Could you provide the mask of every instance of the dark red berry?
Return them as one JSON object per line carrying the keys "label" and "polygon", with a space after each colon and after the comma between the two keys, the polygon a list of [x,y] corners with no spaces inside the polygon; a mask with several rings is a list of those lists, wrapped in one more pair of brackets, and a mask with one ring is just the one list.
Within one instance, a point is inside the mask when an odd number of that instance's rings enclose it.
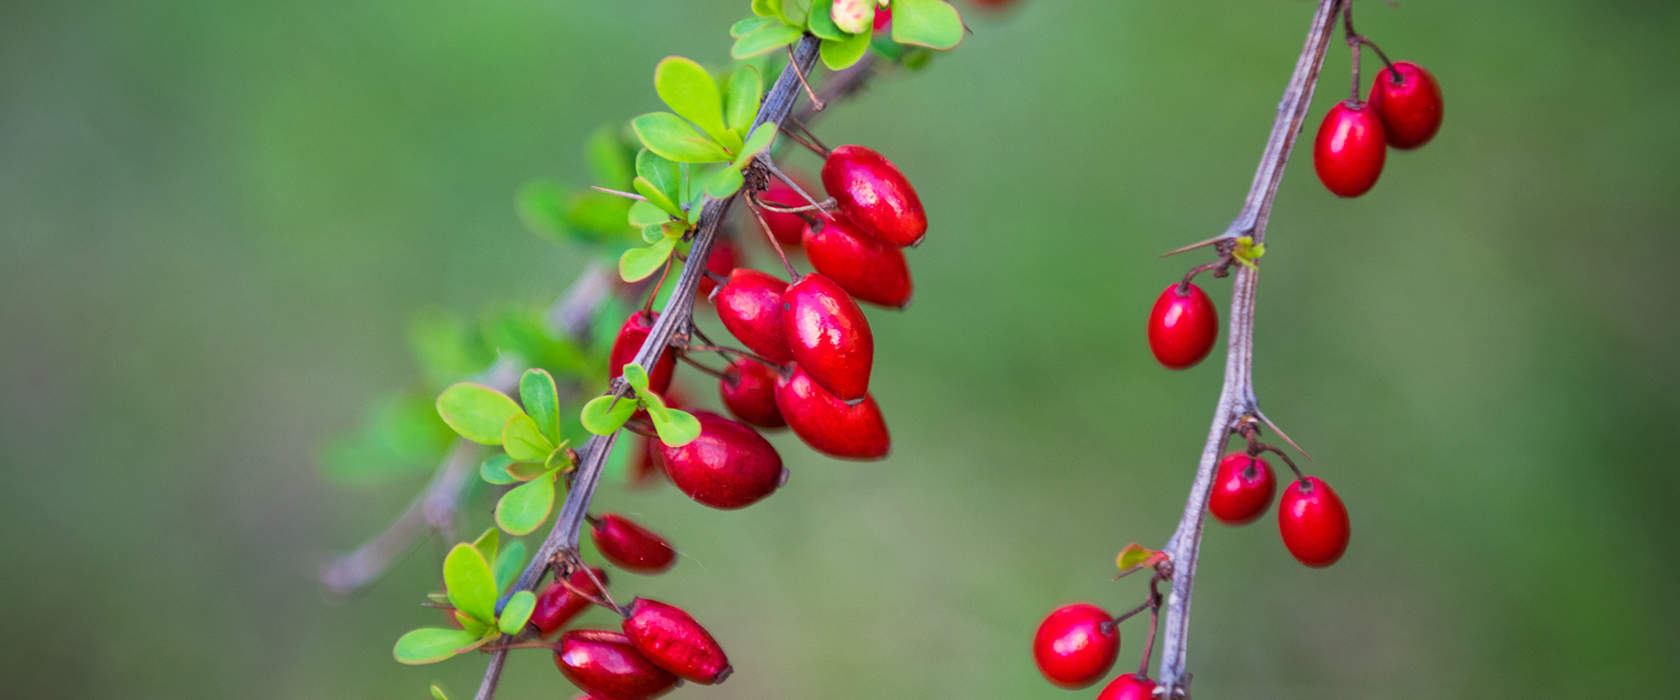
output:
{"label": "dark red berry", "polygon": [[658,439],[637,435],[630,461],[631,468],[627,485],[632,489],[642,489],[651,488],[665,478],[663,459],[657,444]]}
{"label": "dark red berry", "polygon": [[1295,558],[1309,567],[1320,568],[1334,564],[1344,554],[1350,538],[1350,524],[1346,508],[1334,491],[1318,478],[1309,476],[1291,483],[1286,489],[1280,502],[1279,517],[1280,532],[1286,547]]}
{"label": "dark red berry", "polygon": [[[723,236],[718,238],[707,261],[707,270],[714,274],[727,277],[737,266],[738,258],[737,249],[731,237]],[[710,294],[719,285],[709,276],[702,276],[699,285],[698,296],[703,299],[709,298]]]}
{"label": "dark red berry", "polygon": [[[783,247],[798,247],[801,243],[801,235],[805,222],[799,214],[771,211],[767,209],[762,212],[771,233]],[[769,187],[759,195],[761,201],[774,206],[789,208],[806,206],[810,203],[794,189],[777,178],[772,178]],[[804,177],[790,172],[790,177],[815,201],[821,202],[826,198],[821,190]]]}
{"label": "dark red berry", "polygon": [[786,424],[777,406],[775,396],[775,386],[779,377],[776,371],[760,362],[747,358],[737,358],[725,371],[725,376],[719,381],[719,391],[724,404],[733,415],[742,421],[760,428],[770,429],[784,427]]}
{"label": "dark red berry", "polygon": [[1033,653],[1040,672],[1055,685],[1069,689],[1083,688],[1094,684],[1107,674],[1116,659],[1120,646],[1119,628],[1105,611],[1091,604],[1071,604],[1055,610],[1041,623],[1034,640]]}
{"label": "dark red berry", "polygon": [[1180,283],[1175,283],[1162,292],[1152,310],[1148,321],[1147,336],[1150,347],[1158,362],[1171,369],[1186,369],[1202,361],[1211,350],[1218,335],[1218,312],[1209,298],[1202,289],[1193,283],[1182,289]]}
{"label": "dark red berry", "polygon": [[1108,684],[1098,695],[1096,700],[1153,700],[1156,683],[1151,679],[1134,674],[1123,674]]}
{"label": "dark red berry", "polygon": [[[638,311],[630,315],[621,327],[610,352],[610,377],[615,379],[622,376],[624,366],[633,360],[650,332],[659,313],[648,311]],[[675,358],[674,349],[667,347],[653,368],[647,370],[649,377],[649,389],[663,395],[669,387],[675,370]]]}
{"label": "dark red berry", "polygon": [[785,469],[777,451],[751,427],[705,411],[693,411],[701,426],[700,436],[681,448],[660,444],[668,476],[679,489],[701,504],[720,509],[737,509],[752,504],[776,490],[785,479]]}
{"label": "dark red berry", "polygon": [[1385,68],[1380,71],[1373,86],[1370,103],[1381,119],[1387,144],[1395,148],[1405,150],[1416,148],[1430,141],[1437,132],[1443,119],[1443,98],[1438,84],[1431,73],[1417,64],[1406,61],[1395,62],[1392,70]]}
{"label": "dark red berry", "polygon": [[830,278],[843,289],[859,300],[892,308],[900,308],[909,302],[912,292],[912,283],[909,268],[902,249],[858,230],[854,223],[841,216],[831,220],[825,219],[805,228],[803,240],[808,260],[817,271]]}
{"label": "dark red berry", "polygon": [[794,366],[788,378],[778,380],[776,387],[776,401],[781,414],[796,435],[813,449],[828,456],[846,459],[871,461],[883,458],[890,452],[891,442],[887,427],[874,399],[867,394],[861,403],[848,405],[820,386],[800,367]]}
{"label": "dark red berry", "polygon": [[1276,480],[1273,472],[1266,460],[1235,452],[1223,458],[1218,466],[1209,500],[1209,510],[1216,519],[1228,525],[1240,525],[1252,522],[1263,514],[1270,503],[1275,492]]}
{"label": "dark red berry", "polygon": [[843,401],[856,402],[867,394],[873,358],[873,338],[869,324],[860,307],[845,290],[823,274],[810,273],[788,287],[783,296],[783,319],[794,358],[814,380]]}
{"label": "dark red berry", "polygon": [[662,668],[641,654],[625,635],[605,630],[572,630],[563,634],[555,653],[555,662],[564,676],[575,685],[599,700],[645,700],[667,693],[677,683],[677,676]]}
{"label": "dark red berry", "polygon": [[748,268],[737,268],[730,275],[729,280],[718,291],[714,300],[720,320],[733,335],[757,355],[778,363],[790,361],[794,358],[785,329],[782,305],[787,282],[766,273]]}
{"label": "dark red berry", "polygon": [[837,203],[840,213],[856,222],[867,233],[898,246],[917,245],[924,236],[927,228],[926,216],[915,190],[895,166],[876,151],[857,145],[843,145],[833,150],[825,161],[821,174],[824,186]]}
{"label": "dark red berry", "polygon": [[1350,101],[1338,102],[1329,110],[1317,134],[1314,147],[1314,163],[1319,179],[1333,193],[1342,197],[1357,197],[1369,191],[1381,174],[1386,155],[1385,134],[1381,120],[1369,103]]}
{"label": "dark red berry", "polygon": [[591,524],[591,538],[602,556],[614,565],[631,572],[643,574],[657,574],[668,570],[675,561],[676,552],[661,536],[620,515],[608,513],[595,519]]}
{"label": "dark red berry", "polygon": [[892,13],[891,6],[885,7],[877,7],[874,14],[872,30],[876,32],[879,32],[886,28],[891,22]]}
{"label": "dark red berry", "polygon": [[[554,633],[593,603],[557,581],[550,584],[538,597],[529,620],[545,636]],[[597,596],[602,593],[588,573],[579,568],[566,578],[573,588]],[[599,569],[591,569],[603,585],[608,583],[607,574]]]}
{"label": "dark red berry", "polygon": [[686,612],[676,607],[653,600],[637,598],[628,606],[629,615],[623,623],[624,633],[645,657],[679,677],[698,683],[709,685],[723,681],[732,671],[726,655],[713,637]]}

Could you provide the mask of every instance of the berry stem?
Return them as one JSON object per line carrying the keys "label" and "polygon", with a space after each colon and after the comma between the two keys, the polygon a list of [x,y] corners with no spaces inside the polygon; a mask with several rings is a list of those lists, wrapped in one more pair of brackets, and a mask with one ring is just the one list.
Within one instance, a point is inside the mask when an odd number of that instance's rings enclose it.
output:
{"label": "berry stem", "polygon": [[[677,355],[680,360],[702,372],[713,377],[723,380],[728,379],[727,373],[719,370],[716,370],[697,361],[691,358],[686,351]],[[690,347],[690,350],[700,350],[701,348]]]}
{"label": "berry stem", "polygon": [[749,195],[747,199],[747,206],[754,215],[767,239],[784,265],[789,276],[790,282],[796,282],[800,276],[785,254],[778,240],[772,232],[759,207],[755,202],[754,196]]}

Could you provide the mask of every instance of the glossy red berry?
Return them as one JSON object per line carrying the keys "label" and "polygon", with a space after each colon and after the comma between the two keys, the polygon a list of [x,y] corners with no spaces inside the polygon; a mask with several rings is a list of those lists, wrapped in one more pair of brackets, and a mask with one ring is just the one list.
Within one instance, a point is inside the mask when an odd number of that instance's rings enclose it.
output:
{"label": "glossy red berry", "polygon": [[[726,277],[736,268],[738,261],[738,251],[732,238],[723,236],[716,241],[707,262],[707,270],[714,274]],[[709,298],[711,293],[719,285],[709,276],[702,276],[698,287],[698,296],[703,299]]]}
{"label": "glossy red berry", "polygon": [[824,186],[837,203],[839,212],[858,224],[867,233],[898,246],[917,245],[924,236],[927,228],[926,214],[914,189],[898,169],[880,154],[863,146],[844,145],[834,149],[825,161],[821,174]]}
{"label": "glossy red berry", "polygon": [[594,519],[591,523],[591,539],[602,556],[615,566],[638,574],[657,574],[667,570],[675,563],[676,552],[661,536],[620,515],[608,513]]}
{"label": "glossy red berry", "polygon": [[1387,144],[1395,148],[1405,150],[1416,148],[1430,141],[1439,129],[1443,118],[1443,98],[1438,84],[1431,73],[1417,64],[1405,60],[1394,63],[1393,70],[1386,68],[1380,71],[1373,86],[1370,103],[1381,119]]}
{"label": "glossy red berry", "polygon": [[1071,604],[1053,611],[1041,624],[1034,639],[1033,652],[1038,668],[1045,677],[1057,686],[1070,689],[1084,688],[1097,682],[1107,674],[1116,659],[1121,643],[1118,627],[1104,610],[1089,604]]}
{"label": "glossy red berry", "polygon": [[750,426],[704,411],[693,411],[701,426],[700,436],[693,441],[677,448],[660,443],[668,476],[679,489],[701,504],[720,509],[738,509],[754,503],[776,490],[785,479],[785,469],[777,451]]}
{"label": "glossy red berry", "polygon": [[1265,460],[1242,453],[1234,453],[1223,458],[1218,466],[1209,499],[1209,511],[1219,521],[1228,525],[1240,525],[1252,522],[1264,513],[1275,493],[1276,481],[1273,471]]}
{"label": "glossy red berry", "polygon": [[[648,311],[638,311],[630,315],[621,327],[610,352],[610,376],[615,379],[622,376],[624,366],[633,360],[648,336],[659,313]],[[666,348],[653,368],[649,370],[649,389],[663,395],[669,387],[675,370],[675,356],[673,348]]]}
{"label": "glossy red berry", "polygon": [[880,32],[890,24],[892,15],[891,6],[885,7],[877,7],[874,14],[872,30],[876,32]]}
{"label": "glossy red berry", "polygon": [[648,599],[636,598],[629,607],[629,615],[623,623],[624,633],[643,655],[661,667],[686,680],[708,685],[723,681],[732,671],[726,655],[714,638],[686,612],[674,606]]}
{"label": "glossy red berry", "polygon": [[1192,283],[1181,289],[1181,283],[1175,283],[1164,290],[1153,307],[1148,321],[1147,336],[1149,345],[1156,359],[1163,365],[1171,369],[1186,369],[1199,363],[1209,354],[1218,336],[1218,312],[1209,298],[1200,287]]}
{"label": "glossy red berry", "polygon": [[[579,595],[559,582],[553,582],[539,595],[529,620],[544,636],[550,635],[562,627],[592,604],[587,598]],[[579,568],[566,578],[573,588],[597,596],[602,593],[588,573]],[[591,570],[602,584],[608,584],[607,574],[599,568]]]}
{"label": "glossy red berry", "polygon": [[1320,479],[1309,476],[1291,483],[1286,489],[1280,502],[1279,517],[1280,532],[1286,547],[1295,558],[1309,567],[1320,568],[1329,566],[1339,560],[1346,550],[1350,537],[1350,525],[1347,510],[1335,492]]}
{"label": "glossy red berry", "polygon": [[1152,679],[1134,674],[1124,674],[1111,681],[1099,694],[1096,700],[1152,700],[1156,684]]}
{"label": "glossy red berry", "polygon": [[783,295],[783,319],[794,358],[814,380],[843,401],[854,402],[861,400],[867,393],[873,358],[873,338],[869,324],[860,307],[844,289],[824,275],[811,272],[786,289]]}
{"label": "glossy red berry", "polygon": [[779,379],[776,388],[776,401],[781,414],[795,434],[810,447],[820,453],[836,458],[869,461],[881,459],[889,454],[891,447],[890,435],[881,413],[874,399],[868,395],[858,404],[848,405],[820,386],[800,367],[795,365],[787,378]]}
{"label": "glossy red berry", "polygon": [[719,380],[719,390],[723,402],[732,415],[744,422],[760,428],[770,429],[784,427],[786,423],[780,413],[775,400],[775,386],[779,377],[776,371],[758,361],[747,358],[736,358],[725,371],[725,376]]}
{"label": "glossy red berry", "polygon": [[825,219],[804,229],[803,239],[807,257],[812,266],[858,300],[892,308],[901,308],[909,302],[912,292],[912,281],[904,252],[898,247],[862,232],[854,223],[841,216],[831,220]]}
{"label": "glossy red berry", "polygon": [[1333,193],[1341,197],[1357,197],[1369,191],[1381,174],[1386,155],[1385,134],[1381,120],[1370,104],[1348,100],[1338,103],[1329,110],[1317,134],[1314,147],[1314,166],[1320,180]]}
{"label": "glossy red berry", "polygon": [[[772,235],[783,247],[797,247],[801,245],[801,234],[806,221],[798,214],[771,211],[766,209],[762,213]],[[772,178],[769,187],[759,195],[761,201],[774,206],[790,208],[805,206],[810,203],[791,187],[777,178]],[[826,197],[821,190],[804,177],[790,172],[790,176],[814,201],[822,202]]]}
{"label": "glossy red berry", "polygon": [[642,489],[651,488],[665,478],[663,459],[657,444],[658,439],[637,435],[630,461],[631,468],[628,478],[628,486],[632,489]]}
{"label": "glossy red berry", "polygon": [[599,700],[645,700],[667,693],[677,683],[677,676],[662,668],[641,654],[625,635],[605,630],[572,630],[563,634],[555,653],[555,662],[564,676],[575,685]]}
{"label": "glossy red berry", "polygon": [[738,268],[730,274],[729,279],[717,292],[714,302],[721,322],[733,335],[757,355],[778,363],[791,361],[794,357],[784,325],[783,297],[788,285],[785,281],[763,272],[746,268]]}

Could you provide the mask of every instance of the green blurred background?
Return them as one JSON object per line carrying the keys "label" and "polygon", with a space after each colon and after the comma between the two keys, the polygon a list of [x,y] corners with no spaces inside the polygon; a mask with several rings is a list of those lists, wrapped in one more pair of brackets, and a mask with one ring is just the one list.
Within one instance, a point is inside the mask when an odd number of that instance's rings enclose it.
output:
{"label": "green blurred background", "polygon": [[[651,66],[668,53],[720,64],[746,0],[616,2],[375,0],[60,2],[13,0],[0,7],[0,586],[8,607],[0,651],[0,696],[72,698],[420,698],[431,681],[468,698],[483,667],[477,658],[412,669],[390,659],[393,640],[437,615],[417,607],[441,560],[424,545],[362,597],[335,605],[313,580],[318,565],[384,527],[424,482],[425,473],[360,488],[331,483],[316,465],[322,443],[356,426],[370,401],[415,381],[403,328],[414,309],[436,305],[473,314],[507,300],[546,304],[588,261],[525,233],[511,207],[516,186],[538,175],[585,179],[580,144],[593,128],[656,108]],[[1680,530],[1673,506],[1680,484],[1668,433],[1680,425],[1680,284],[1672,254],[1680,221],[1680,8],[1670,1],[1405,1],[1403,11],[1361,0],[1361,27],[1394,55],[1431,67],[1447,94],[1446,126],[1428,148],[1392,155],[1379,187],[1357,201],[1336,200],[1298,157],[1278,198],[1258,308],[1256,385],[1268,412],[1308,449],[1351,508],[1356,533],[1346,559],[1322,572],[1293,562],[1270,523],[1207,532],[1190,652],[1197,698],[1671,697],[1680,676]],[[919,290],[909,313],[871,313],[878,343],[874,386],[897,441],[891,459],[868,466],[822,459],[780,435],[794,478],[777,496],[743,512],[712,512],[668,489],[635,495],[609,483],[598,500],[669,535],[686,557],[664,577],[620,576],[614,588],[683,604],[722,639],[738,671],[726,686],[679,689],[682,698],[1076,698],[1039,678],[1027,648],[1044,612],[1076,598],[1123,610],[1142,598],[1144,581],[1109,582],[1114,552],[1130,541],[1160,545],[1178,518],[1221,380],[1219,357],[1183,374],[1160,369],[1141,338],[1152,298],[1195,260],[1157,255],[1219,231],[1237,212],[1313,7],[1305,1],[1028,1],[1004,16],[968,11],[973,37],[921,74],[896,76],[823,117],[825,141],[867,143],[893,158],[918,186],[934,224],[926,245],[910,253]],[[501,698],[570,697],[570,689],[539,651],[513,660]],[[1309,129],[1344,89],[1347,53],[1334,49]],[[1136,663],[1143,626],[1130,622],[1119,668]],[[1208,281],[1223,309],[1229,281]]]}

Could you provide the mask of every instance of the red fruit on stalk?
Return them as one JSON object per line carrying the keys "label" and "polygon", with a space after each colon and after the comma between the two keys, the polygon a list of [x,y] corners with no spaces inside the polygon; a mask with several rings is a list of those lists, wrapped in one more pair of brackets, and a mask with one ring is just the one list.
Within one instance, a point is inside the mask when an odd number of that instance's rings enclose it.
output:
{"label": "red fruit on stalk", "polygon": [[1156,684],[1152,679],[1134,674],[1123,674],[1108,684],[1097,696],[1097,700],[1153,700]]}
{"label": "red fruit on stalk", "polygon": [[750,427],[706,411],[693,411],[702,426],[699,437],[682,447],[661,446],[668,476],[679,489],[699,503],[718,509],[738,509],[754,503],[776,490],[785,479],[786,472],[778,453],[766,440]]}
{"label": "red fruit on stalk", "polygon": [[1338,103],[1329,110],[1317,134],[1314,146],[1314,166],[1320,180],[1333,194],[1348,198],[1360,196],[1370,190],[1380,176],[1386,156],[1385,132],[1380,118],[1370,103],[1349,100]]}
{"label": "red fruit on stalk", "polygon": [[620,515],[608,513],[594,519],[591,523],[591,538],[601,555],[614,565],[631,572],[643,574],[655,574],[664,572],[672,566],[676,557],[676,552],[661,536]]}
{"label": "red fruit on stalk", "polygon": [[1055,685],[1069,689],[1089,687],[1106,675],[1115,661],[1121,642],[1118,627],[1104,610],[1091,604],[1069,604],[1054,611],[1041,623],[1034,640],[1033,651],[1035,661],[1042,674]]}
{"label": "red fruit on stalk", "polygon": [[1182,288],[1182,283],[1175,283],[1164,290],[1153,307],[1148,321],[1147,336],[1151,351],[1159,362],[1170,369],[1185,369],[1197,364],[1205,358],[1211,350],[1218,335],[1218,313],[1210,299],[1200,287],[1192,283]]}
{"label": "red fruit on stalk", "polygon": [[677,676],[662,668],[641,654],[625,635],[605,630],[573,630],[563,634],[555,653],[555,662],[564,676],[575,685],[599,700],[647,700],[668,692],[677,682]]}
{"label": "red fruit on stalk", "polygon": [[775,394],[780,413],[797,436],[817,452],[836,458],[871,461],[883,458],[890,452],[891,442],[887,427],[874,399],[867,395],[861,403],[849,405],[820,386],[800,367],[795,365],[787,378],[778,378]]}
{"label": "red fruit on stalk", "polygon": [[878,7],[875,10],[872,28],[874,32],[879,32],[886,28],[890,24],[892,16],[892,11],[890,6],[886,7]]}
{"label": "red fruit on stalk", "polygon": [[747,358],[736,358],[725,371],[725,377],[720,379],[719,390],[723,402],[731,414],[742,421],[760,428],[772,429],[787,426],[776,404],[775,387],[779,376],[776,371],[757,361]]}
{"label": "red fruit on stalk", "polygon": [[[798,214],[778,212],[765,209],[762,213],[772,235],[783,247],[798,247],[801,243],[801,233],[806,221]],[[777,178],[772,178],[769,187],[759,195],[759,200],[774,206],[789,208],[806,206],[811,203],[791,187]],[[814,200],[820,202],[826,198],[821,189],[812,184],[805,177],[789,172],[790,177]]]}
{"label": "red fruit on stalk", "polygon": [[[714,274],[727,277],[737,267],[738,257],[737,249],[731,237],[720,237],[715,244],[707,262],[707,270]],[[707,299],[718,284],[708,276],[702,276],[699,283],[698,296],[703,299]]]}
{"label": "red fruit on stalk", "polygon": [[1350,524],[1346,508],[1334,491],[1318,478],[1309,476],[1291,483],[1286,489],[1280,502],[1279,517],[1280,532],[1286,547],[1295,558],[1309,567],[1320,568],[1329,566],[1339,560],[1345,551],[1350,539]]}
{"label": "red fruit on stalk", "polygon": [[843,401],[858,402],[867,394],[873,358],[873,339],[871,329],[860,307],[844,289],[823,274],[810,273],[788,287],[783,295],[783,320],[794,359],[817,382]]}
{"label": "red fruit on stalk", "polygon": [[1228,525],[1242,525],[1252,522],[1265,512],[1275,492],[1276,482],[1273,471],[1265,460],[1242,453],[1234,453],[1223,458],[1218,466],[1209,500],[1209,511],[1219,521]]}
{"label": "red fruit on stalk", "polygon": [[[591,605],[591,601],[579,595],[557,581],[550,584],[538,597],[529,620],[544,636],[552,634]],[[579,569],[566,578],[571,587],[594,596],[601,596],[601,590],[586,571]],[[607,574],[600,569],[590,569],[603,585],[608,583]]]}
{"label": "red fruit on stalk", "polygon": [[912,292],[911,276],[904,254],[898,247],[862,232],[854,223],[842,217],[821,220],[814,226],[807,225],[802,236],[807,256],[812,266],[858,300],[893,308],[901,308],[909,302]]}
{"label": "red fruit on stalk", "polygon": [[880,154],[863,146],[844,145],[834,149],[827,158],[822,169],[822,179],[827,192],[836,200],[840,213],[856,222],[866,233],[901,247],[918,244],[925,234],[927,227],[926,215],[914,189],[898,169]]}
{"label": "red fruit on stalk", "polygon": [[1370,104],[1382,121],[1386,141],[1390,147],[1405,150],[1416,148],[1430,141],[1439,129],[1443,118],[1443,98],[1438,84],[1431,73],[1417,64],[1405,60],[1393,63],[1393,69],[1385,68],[1379,72],[1371,92]]}
{"label": "red fruit on stalk", "polygon": [[653,600],[637,598],[628,607],[629,614],[622,626],[625,635],[645,657],[681,678],[706,685],[722,682],[732,671],[726,655],[713,637],[686,612],[676,607]]}
{"label": "red fruit on stalk", "polygon": [[787,362],[794,359],[785,328],[782,305],[787,282],[761,271],[745,268],[738,268],[730,273],[729,280],[718,290],[714,301],[721,322],[733,335],[757,355],[778,363]]}
{"label": "red fruit on stalk", "polygon": [[[659,313],[650,311],[638,311],[630,315],[621,327],[610,352],[610,377],[614,379],[622,376],[624,366],[633,360],[650,332]],[[653,368],[648,370],[649,378],[649,389],[663,395],[669,387],[675,370],[675,354],[672,348],[667,347]]]}

